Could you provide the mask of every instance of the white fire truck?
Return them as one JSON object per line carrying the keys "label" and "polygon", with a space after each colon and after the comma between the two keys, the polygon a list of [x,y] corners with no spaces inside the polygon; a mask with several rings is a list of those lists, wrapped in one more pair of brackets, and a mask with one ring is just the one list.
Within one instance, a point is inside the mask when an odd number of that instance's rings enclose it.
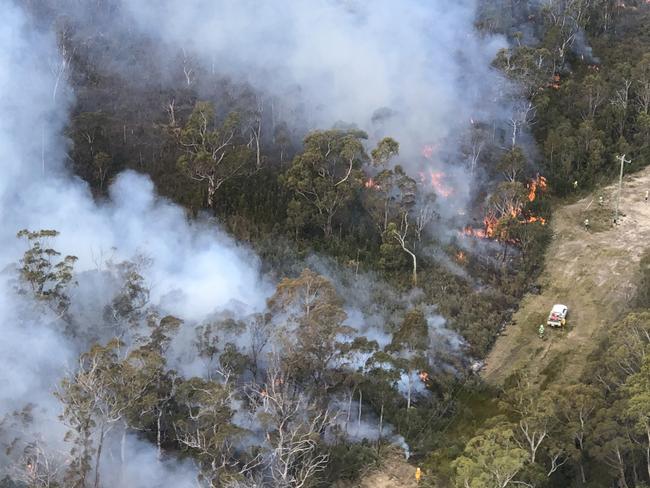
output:
{"label": "white fire truck", "polygon": [[547,321],[547,325],[553,327],[563,327],[566,323],[566,318],[568,311],[568,307],[564,305],[560,304],[555,304],[552,308]]}

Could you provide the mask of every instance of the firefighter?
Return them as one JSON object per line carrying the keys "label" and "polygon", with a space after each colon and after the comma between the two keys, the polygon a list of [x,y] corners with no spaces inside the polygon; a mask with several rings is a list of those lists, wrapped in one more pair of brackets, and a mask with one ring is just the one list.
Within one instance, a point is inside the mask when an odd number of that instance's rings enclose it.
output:
{"label": "firefighter", "polygon": [[600,196],[599,198],[599,202],[598,202],[600,206],[603,206],[604,202],[604,200],[603,196]]}
{"label": "firefighter", "polygon": [[650,191],[646,190],[645,195],[645,201],[647,204],[648,200]]}
{"label": "firefighter", "polygon": [[574,190],[577,190],[578,186],[578,181],[576,180],[574,180],[573,185]]}
{"label": "firefighter", "polygon": [[586,230],[589,230],[590,227],[590,223],[589,219],[585,219],[584,221],[584,225]]}
{"label": "firefighter", "polygon": [[415,473],[415,478],[417,483],[419,484],[422,476],[422,472],[420,467],[417,467]]}
{"label": "firefighter", "polygon": [[538,327],[538,332],[540,339],[544,339],[544,335],[545,329],[543,324],[540,324],[539,329]]}

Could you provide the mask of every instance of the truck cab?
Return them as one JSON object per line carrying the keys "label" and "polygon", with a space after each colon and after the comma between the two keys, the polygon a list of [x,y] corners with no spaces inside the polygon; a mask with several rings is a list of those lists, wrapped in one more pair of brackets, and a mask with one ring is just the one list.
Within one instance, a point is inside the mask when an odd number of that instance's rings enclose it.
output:
{"label": "truck cab", "polygon": [[566,323],[566,317],[568,313],[568,307],[564,305],[560,304],[555,304],[552,308],[547,321],[547,325],[553,327],[563,327]]}

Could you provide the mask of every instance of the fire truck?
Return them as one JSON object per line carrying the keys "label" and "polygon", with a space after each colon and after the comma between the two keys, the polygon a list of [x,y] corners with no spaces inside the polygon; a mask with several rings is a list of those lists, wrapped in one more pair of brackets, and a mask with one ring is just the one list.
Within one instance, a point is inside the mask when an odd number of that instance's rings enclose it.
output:
{"label": "fire truck", "polygon": [[564,305],[560,304],[555,304],[552,308],[547,321],[547,325],[553,327],[563,327],[566,323],[566,317],[568,313],[568,307]]}

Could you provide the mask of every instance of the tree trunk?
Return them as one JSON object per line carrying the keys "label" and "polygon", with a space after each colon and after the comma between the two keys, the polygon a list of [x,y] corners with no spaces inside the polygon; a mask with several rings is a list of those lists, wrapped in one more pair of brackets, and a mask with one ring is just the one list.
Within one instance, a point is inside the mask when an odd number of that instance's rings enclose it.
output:
{"label": "tree trunk", "polygon": [[327,216],[327,220],[325,225],[323,228],[325,237],[327,238],[331,237],[332,233],[332,225],[333,215],[334,214],[330,213]]}
{"label": "tree trunk", "polygon": [[162,459],[162,451],[161,442],[162,438],[161,433],[161,421],[162,413],[164,412],[160,408],[157,417],[157,457],[159,461]]}
{"label": "tree trunk", "polygon": [[362,405],[362,392],[363,391],[359,390],[359,400],[358,419],[358,431],[360,430],[361,426]]}
{"label": "tree trunk", "polygon": [[353,389],[350,393],[348,404],[348,409],[346,418],[345,429],[346,435],[348,432],[348,428],[351,415],[351,407],[354,391]]}
{"label": "tree trunk", "polygon": [[646,431],[647,441],[648,443],[646,447],[646,466],[649,479],[650,479],[650,425],[646,425]]}
{"label": "tree trunk", "polygon": [[411,255],[413,264],[412,279],[414,287],[415,285],[416,287],[418,283],[417,280],[417,259],[415,254],[409,251],[406,251]]}
{"label": "tree trunk", "polygon": [[261,164],[261,150],[260,146],[261,126],[261,120],[258,124],[258,128],[256,134],[255,132],[256,154],[256,168],[260,170]]}
{"label": "tree trunk", "polygon": [[410,371],[407,371],[407,411],[410,409],[411,405],[411,396],[412,384]]}
{"label": "tree trunk", "polygon": [[207,204],[209,208],[213,208],[214,204],[214,196],[216,193],[216,185],[214,181],[210,179],[208,181],[208,187]]}
{"label": "tree trunk", "polygon": [[126,462],[125,458],[126,456],[125,452],[126,446],[126,426],[125,426],[122,433],[120,445],[120,455],[121,465],[125,465]]}
{"label": "tree trunk", "polygon": [[102,451],[105,432],[105,427],[103,423],[102,423],[98,445],[95,464],[95,473],[94,488],[99,488],[99,483],[100,479],[99,468],[101,455]]}
{"label": "tree trunk", "polygon": [[616,453],[618,461],[619,471],[619,482],[620,488],[629,488],[627,483],[626,481],[625,472],[625,468],[620,451],[617,447],[616,452]]}

